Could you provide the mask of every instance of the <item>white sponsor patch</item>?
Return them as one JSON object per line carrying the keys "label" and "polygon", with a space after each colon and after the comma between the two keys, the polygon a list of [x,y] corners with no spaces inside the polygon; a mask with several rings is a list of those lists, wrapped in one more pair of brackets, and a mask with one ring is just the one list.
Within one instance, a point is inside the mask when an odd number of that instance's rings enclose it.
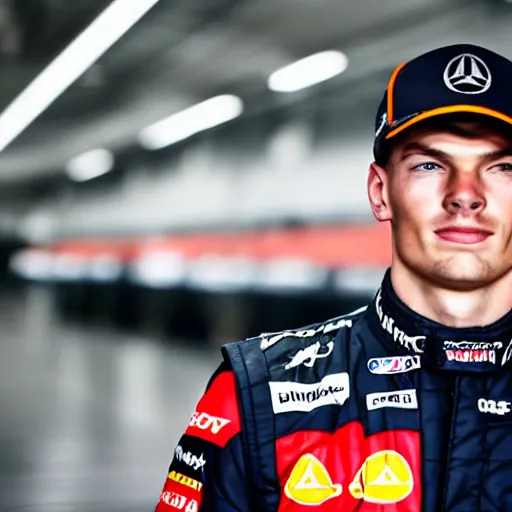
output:
{"label": "white sponsor patch", "polygon": [[195,411],[192,415],[189,422],[189,426],[198,428],[202,430],[210,430],[213,434],[217,434],[222,428],[232,421],[227,419],[211,416],[206,413]]}
{"label": "white sponsor patch", "polygon": [[487,399],[482,398],[478,400],[478,408],[480,412],[485,413],[499,415],[503,415],[507,414],[511,412],[511,402],[505,401],[498,401]]}
{"label": "white sponsor patch", "polygon": [[331,341],[324,346],[317,342],[301,350],[295,354],[290,362],[284,368],[288,370],[301,365],[311,368],[315,363],[317,359],[326,358],[331,354],[335,343]]}
{"label": "white sponsor patch", "polygon": [[418,406],[415,388],[410,390],[404,390],[387,392],[371,393],[366,396],[367,406],[367,410],[374,410],[386,407],[408,409],[417,409]]}
{"label": "white sponsor patch", "polygon": [[325,376],[320,383],[309,384],[293,382],[269,382],[271,394],[273,410],[275,414],[297,411],[308,412],[319,407],[327,405],[343,405],[350,395],[350,390],[349,377],[348,373],[340,373]]}
{"label": "white sponsor patch", "polygon": [[175,455],[178,460],[186,464],[191,467],[195,470],[198,470],[203,467],[206,463],[203,452],[199,457],[190,451],[186,452],[184,451],[181,445],[178,445],[175,449]]}
{"label": "white sponsor patch", "polygon": [[457,342],[448,340],[443,342],[443,346],[445,350],[469,350],[473,351],[480,350],[498,350],[504,347],[502,341],[488,342],[481,342],[459,341]]}

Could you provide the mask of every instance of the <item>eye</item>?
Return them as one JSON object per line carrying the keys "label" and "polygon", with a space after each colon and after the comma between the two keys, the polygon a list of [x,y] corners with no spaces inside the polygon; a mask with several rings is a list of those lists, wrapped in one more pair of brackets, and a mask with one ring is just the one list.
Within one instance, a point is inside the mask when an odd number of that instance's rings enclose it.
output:
{"label": "eye", "polygon": [[426,162],[416,166],[412,169],[422,171],[435,171],[441,169],[441,167],[439,164],[432,162]]}
{"label": "eye", "polygon": [[512,163],[506,162],[496,165],[495,167],[497,170],[505,172],[512,172]]}

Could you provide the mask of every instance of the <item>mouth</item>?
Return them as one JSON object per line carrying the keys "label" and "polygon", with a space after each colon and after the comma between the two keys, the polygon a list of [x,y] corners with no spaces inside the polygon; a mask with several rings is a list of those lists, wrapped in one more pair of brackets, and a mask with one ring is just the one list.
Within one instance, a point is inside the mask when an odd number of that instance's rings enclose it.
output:
{"label": "mouth", "polygon": [[456,226],[449,226],[435,231],[436,235],[442,239],[449,242],[467,245],[481,243],[494,234],[492,232],[481,228]]}

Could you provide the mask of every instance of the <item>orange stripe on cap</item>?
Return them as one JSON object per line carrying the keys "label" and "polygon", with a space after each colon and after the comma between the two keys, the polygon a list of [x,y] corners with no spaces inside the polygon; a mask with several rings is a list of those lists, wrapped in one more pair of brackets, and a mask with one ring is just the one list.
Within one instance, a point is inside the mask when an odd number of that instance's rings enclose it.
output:
{"label": "orange stripe on cap", "polygon": [[392,73],[388,83],[387,90],[387,110],[388,124],[391,125],[393,121],[394,109],[394,102],[393,100],[394,88],[397,77],[400,72],[406,64],[405,62],[397,66]]}
{"label": "orange stripe on cap", "polygon": [[385,136],[386,139],[391,138],[411,126],[423,120],[440,115],[454,113],[473,113],[486,115],[500,120],[512,125],[512,118],[504,114],[489,108],[472,105],[453,105],[451,106],[441,107],[424,112],[409,120]]}

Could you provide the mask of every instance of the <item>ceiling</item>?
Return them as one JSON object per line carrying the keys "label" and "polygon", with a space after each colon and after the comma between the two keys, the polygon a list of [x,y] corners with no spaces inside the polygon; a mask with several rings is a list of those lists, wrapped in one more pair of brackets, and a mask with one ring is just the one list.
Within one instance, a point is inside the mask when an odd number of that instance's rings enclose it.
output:
{"label": "ceiling", "polygon": [[[349,69],[332,82],[346,96],[348,84],[375,81],[375,92],[382,90],[381,75],[388,72],[399,62],[440,44],[467,41],[483,44],[512,57],[512,37],[509,32],[512,15],[512,5],[489,0],[216,0],[160,0],[155,7],[59,98],[24,132],[0,154],[0,183],[28,185],[36,179],[60,175],[67,160],[79,153],[100,146],[121,152],[135,145],[136,136],[141,128],[191,104],[219,93],[236,93],[249,104],[247,115],[259,115],[275,105],[275,98],[266,88],[266,79],[272,71],[299,58],[321,50],[335,48],[343,50],[349,57]],[[0,0],[0,108],[7,106],[56,55],[110,3],[106,0]],[[358,87],[353,84],[348,93],[352,102],[358,102]],[[296,94],[289,101],[304,102],[304,95]]]}

